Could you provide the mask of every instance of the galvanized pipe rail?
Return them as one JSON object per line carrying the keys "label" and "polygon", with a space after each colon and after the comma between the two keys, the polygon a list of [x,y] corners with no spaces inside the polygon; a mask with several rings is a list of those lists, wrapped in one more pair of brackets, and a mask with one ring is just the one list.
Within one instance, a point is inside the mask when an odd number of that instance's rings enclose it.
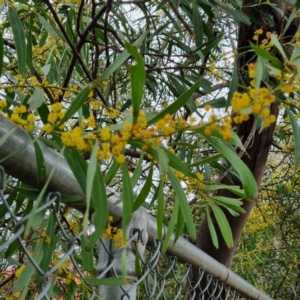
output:
{"label": "galvanized pipe rail", "polygon": [[[85,198],[84,194],[72,173],[65,159],[58,153],[40,141],[37,141],[42,151],[44,159],[44,164],[46,168],[46,176],[39,184],[37,181],[37,171],[36,156],[33,141],[27,132],[17,126],[8,120],[2,115],[0,115],[0,164],[4,167],[7,173],[34,188],[41,189],[46,182],[49,176],[55,162],[59,157],[59,162],[56,167],[48,187],[48,192],[59,192],[63,194],[78,196],[83,197],[74,207],[80,208],[84,206]],[[261,300],[272,300],[270,297],[260,291],[240,277],[183,238],[179,238],[174,245],[174,237],[168,246],[167,253],[175,256],[181,261],[190,264],[194,267],[201,267],[209,274],[240,294],[250,299]],[[157,237],[156,221],[153,217],[149,216],[144,208],[140,208],[134,215],[135,223],[139,223],[141,228],[145,228],[146,239],[151,243]],[[110,195],[109,200],[109,214],[116,218],[122,216],[122,204],[115,204],[120,195],[108,186],[106,194]],[[9,132],[11,132],[2,145],[1,140]],[[147,216],[146,218],[140,216]]]}

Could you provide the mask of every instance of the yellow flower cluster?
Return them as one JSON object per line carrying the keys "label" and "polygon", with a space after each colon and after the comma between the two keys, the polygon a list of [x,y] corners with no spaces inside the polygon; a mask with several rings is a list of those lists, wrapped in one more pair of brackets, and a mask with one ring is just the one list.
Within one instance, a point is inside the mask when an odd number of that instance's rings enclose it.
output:
{"label": "yellow flower cluster", "polygon": [[64,124],[60,124],[59,126],[60,120],[62,120],[65,115],[65,111],[62,111],[62,104],[59,102],[58,102],[51,105],[51,111],[48,116],[47,121],[50,123],[45,124],[43,128],[43,130],[49,133],[56,127],[60,130],[63,130],[64,128]]}
{"label": "yellow flower cluster", "polygon": [[258,208],[254,208],[251,213],[249,219],[248,219],[245,231],[250,231],[251,233],[255,233],[255,232],[264,230],[266,228],[271,228],[273,224],[274,225],[276,217],[276,216],[272,210],[272,207],[270,207],[270,203],[265,203],[267,204],[261,204]]}
{"label": "yellow flower cluster", "polygon": [[[202,190],[205,186],[204,182],[205,178],[204,175],[199,172],[196,173],[198,179],[185,176],[184,174],[176,170],[174,171],[175,175],[179,180],[184,182],[186,185],[186,195],[188,195],[191,193],[195,194],[202,193]],[[165,181],[167,181],[167,178],[164,178]]]}
{"label": "yellow flower cluster", "polygon": [[83,120],[81,124],[81,127],[84,128],[90,128],[95,129],[97,126],[95,118],[92,114],[91,116],[86,119]]}
{"label": "yellow flower cluster", "polygon": [[16,80],[17,80],[19,84],[24,84],[25,83],[25,79],[22,75],[18,74],[14,76]]}
{"label": "yellow flower cluster", "polygon": [[102,101],[98,100],[91,100],[89,103],[90,108],[93,110],[99,110],[99,108],[103,105]]}
{"label": "yellow flower cluster", "polygon": [[117,248],[118,248],[125,244],[123,237],[123,235],[122,230],[116,227],[112,227],[111,224],[112,220],[113,222],[113,217],[111,216],[109,216],[108,220],[108,224],[104,230],[102,234],[102,238],[106,238],[111,240],[114,241],[114,247]]}
{"label": "yellow flower cluster", "polygon": [[75,278],[75,275],[71,273],[68,273],[66,277],[66,283],[67,285],[71,283]]}
{"label": "yellow flower cluster", "polygon": [[[71,260],[69,259],[68,259],[61,264],[59,266],[57,270],[58,270],[58,274],[61,275],[63,273],[64,269],[65,269],[71,264]],[[56,256],[53,258],[53,262],[52,260],[53,265],[55,265],[59,263],[60,259],[60,258]]]}
{"label": "yellow flower cluster", "polygon": [[45,243],[49,244],[51,242],[51,238],[48,236],[47,235],[45,231],[42,231],[40,234],[40,236],[44,242]]}
{"label": "yellow flower cluster", "polygon": [[166,114],[165,116],[156,123],[156,132],[161,134],[166,137],[174,133],[175,131],[176,122],[173,120],[170,114]]}
{"label": "yellow flower cluster", "polygon": [[111,107],[108,111],[108,109],[104,109],[104,114],[109,116],[110,119],[114,119],[119,116],[120,112],[119,110],[112,108]]}
{"label": "yellow flower cluster", "polygon": [[147,123],[146,116],[145,112],[141,110],[138,117],[137,122],[133,125],[129,123],[125,123],[123,129],[119,131],[119,134],[113,134],[108,127],[103,128],[99,133],[99,139],[101,143],[101,146],[97,154],[98,159],[110,159],[111,154],[115,156],[118,163],[122,163],[126,161],[123,152],[130,138],[134,137],[148,140],[149,143],[151,141],[147,139],[153,138],[155,128],[153,127],[146,129]]}
{"label": "yellow flower cluster", "polygon": [[21,274],[25,268],[25,265],[24,265],[20,266],[20,267],[15,273],[15,275],[17,278],[20,277]]}
{"label": "yellow flower cluster", "polygon": [[[31,113],[29,114],[27,114],[27,109],[25,105],[20,105],[22,106],[15,106],[13,110],[13,112],[10,117],[10,120],[15,123],[22,126],[25,130],[30,132],[34,127],[34,122],[35,124],[36,119],[35,115]],[[0,100],[0,109],[5,107],[6,105],[4,100]]]}
{"label": "yellow flower cluster", "polygon": [[199,192],[200,194],[204,191],[202,190],[205,186],[204,182],[203,182],[205,179],[204,175],[198,172],[196,174],[198,178],[190,178],[189,176],[185,182],[187,185],[186,189],[186,193],[187,195],[191,193],[196,194],[196,196]]}
{"label": "yellow flower cluster", "polygon": [[[233,120],[237,125],[249,119],[249,114],[250,112],[246,109],[250,107],[253,114],[259,116],[263,121],[264,126],[267,127],[271,124],[276,121],[275,116],[270,114],[270,110],[269,108],[271,103],[275,102],[275,95],[266,87],[262,87],[257,90],[253,87],[255,84],[253,79],[251,85],[248,89],[248,92],[241,93],[236,91],[233,96],[232,103]],[[249,64],[249,77],[254,79],[255,73],[255,64]]]}
{"label": "yellow flower cluster", "polygon": [[61,140],[63,144],[69,147],[75,147],[79,150],[84,151],[88,151],[90,150],[90,146],[88,142],[83,138],[83,130],[79,127],[77,126],[68,132],[63,132],[61,135]]}
{"label": "yellow flower cluster", "polygon": [[205,126],[204,133],[207,136],[211,135],[214,130],[219,132],[222,135],[223,139],[228,141],[231,140],[232,136],[232,132],[231,130],[232,126],[231,123],[231,119],[228,117],[224,117],[223,119],[219,120],[217,116],[213,114],[210,117],[210,123]]}
{"label": "yellow flower cluster", "polygon": [[78,222],[78,218],[76,216],[72,215],[72,217],[68,219],[69,228],[74,235],[77,235],[79,233],[80,229],[79,223]]}
{"label": "yellow flower cluster", "polygon": [[18,292],[14,293],[14,294],[10,296],[5,298],[7,300],[11,300],[20,299],[21,293],[22,292]]}
{"label": "yellow flower cluster", "polygon": [[7,103],[6,100],[1,99],[0,102],[0,110],[2,110],[2,109],[7,107]]}
{"label": "yellow flower cluster", "polygon": [[[270,39],[271,35],[276,35],[274,36],[278,37],[278,35],[273,33],[269,31],[265,33],[265,38],[262,39],[260,43],[260,47],[268,51],[270,51],[272,46],[274,46],[273,42]],[[258,42],[259,40],[259,36],[262,36],[263,34],[264,33],[262,28],[258,29],[254,32],[253,40]]]}

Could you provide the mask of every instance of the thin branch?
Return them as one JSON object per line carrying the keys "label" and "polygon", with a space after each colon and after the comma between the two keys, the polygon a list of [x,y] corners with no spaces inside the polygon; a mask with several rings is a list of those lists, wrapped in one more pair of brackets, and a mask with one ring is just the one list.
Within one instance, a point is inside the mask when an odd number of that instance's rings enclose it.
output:
{"label": "thin branch", "polygon": [[81,15],[83,10],[84,4],[84,0],[81,0],[80,6],[79,6],[78,10],[77,21],[77,25],[76,27],[77,33],[79,37],[82,37],[82,33],[80,31],[80,20],[82,20]]}
{"label": "thin branch", "polygon": [[172,9],[176,16],[183,25],[185,28],[189,33],[193,38],[195,35],[194,31],[193,31],[189,25],[182,16],[175,5],[173,4],[172,0],[167,0],[168,3],[171,9]]}
{"label": "thin branch", "polygon": [[[92,64],[92,75],[93,79],[97,79],[98,76],[99,62],[100,51],[99,46],[97,43],[96,27],[94,27],[93,30],[93,37],[92,37],[94,45],[95,52],[94,54],[94,58]],[[96,10],[97,5],[95,1],[95,0],[92,0],[92,11],[91,15],[93,19],[97,11]]]}
{"label": "thin branch", "polygon": [[[125,155],[129,156],[133,158],[140,158],[141,152],[137,150],[133,149],[125,149]],[[147,154],[144,154],[143,159],[147,161],[151,161],[151,160]]]}
{"label": "thin branch", "polygon": [[[51,104],[53,104],[55,101],[52,94],[51,93],[46,87],[43,87],[43,89],[47,96]],[[34,74],[37,79],[40,82],[38,83],[42,83],[43,81],[42,77],[40,75],[35,68],[33,68]],[[8,46],[13,49],[17,49],[16,48],[14,44],[10,42],[5,39],[3,39],[4,44]]]}
{"label": "thin branch", "polygon": [[[123,42],[119,36],[116,30],[115,30],[111,28],[107,27],[106,30],[111,33],[113,34],[116,39],[120,44],[122,47],[126,47],[125,46]],[[100,29],[105,30],[105,27],[104,26],[97,23],[95,26],[96,27]]]}
{"label": "thin branch", "polygon": [[109,14],[111,10],[112,6],[112,0],[108,0],[107,2],[107,6],[105,14],[104,27],[104,41],[105,45],[106,61],[106,68],[108,68],[110,64],[109,55],[109,51],[107,45],[108,47],[108,38],[107,34]]}
{"label": "thin branch", "polygon": [[203,69],[208,69],[208,67],[200,66],[172,66],[174,67],[168,66],[170,67],[166,66],[168,67],[159,67],[149,68],[145,71],[148,73],[155,71],[159,71],[174,70],[186,70]]}
{"label": "thin branch", "polygon": [[12,274],[1,282],[0,283],[0,287],[2,287],[15,278],[15,273]]}
{"label": "thin branch", "polygon": [[134,0],[132,1],[118,1],[118,4],[143,4],[147,2],[149,2],[152,0]]}
{"label": "thin branch", "polygon": [[[46,3],[50,10],[57,24],[62,32],[68,43],[73,52],[72,60],[71,61],[66,75],[63,83],[62,86],[64,88],[68,86],[72,74],[75,66],[76,60],[78,60],[82,68],[88,79],[92,82],[94,80],[85,65],[79,53],[79,52],[81,48],[85,42],[85,38],[88,34],[90,29],[92,29],[92,25],[94,25],[101,16],[102,16],[106,9],[106,5],[104,5],[95,17],[86,28],[83,33],[82,32],[81,38],[75,46],[69,38],[57,14],[49,0],[44,0],[45,4]],[[98,88],[95,88],[96,91],[98,95],[102,101],[106,106],[108,106],[105,99]]]}
{"label": "thin branch", "polygon": [[229,82],[227,82],[223,83],[217,84],[213,86],[212,85],[211,92],[204,91],[202,90],[198,93],[194,93],[192,96],[194,100],[203,96],[210,94],[215,91],[219,90],[226,87],[229,87]]}

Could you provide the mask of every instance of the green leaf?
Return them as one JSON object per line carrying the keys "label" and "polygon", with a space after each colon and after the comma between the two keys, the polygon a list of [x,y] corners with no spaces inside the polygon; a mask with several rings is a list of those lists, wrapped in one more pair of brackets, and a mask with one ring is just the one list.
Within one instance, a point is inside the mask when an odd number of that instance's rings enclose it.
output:
{"label": "green leaf", "polygon": [[165,238],[164,238],[161,252],[164,253],[165,253],[169,245],[170,240],[173,233],[174,232],[177,221],[179,208],[179,203],[180,201],[176,195],[175,203],[174,204],[174,208],[171,217],[170,222],[169,222]]}
{"label": "green leaf", "polygon": [[[69,149],[66,148],[64,152],[64,156],[66,159],[72,172],[83,192],[84,193],[86,193],[86,183],[87,165],[85,161],[84,161],[82,157],[80,158],[76,154],[77,150],[73,148]],[[83,162],[78,161],[81,159],[82,161]]]}
{"label": "green leaf", "polygon": [[166,155],[169,161],[169,165],[176,170],[182,173],[187,176],[194,178],[197,178],[197,174],[196,176],[193,172],[192,173],[188,165],[181,161],[181,159],[175,154],[168,150],[169,149],[164,148],[164,152]]}
{"label": "green leaf", "polygon": [[[100,78],[96,80],[90,84],[92,89],[97,86],[103,81],[105,80],[117,70],[130,56],[130,53],[126,50],[118,56],[114,61],[103,73]],[[148,34],[148,30],[146,30],[136,41],[133,45],[135,46],[139,46],[143,41]]]}
{"label": "green leaf", "polygon": [[241,214],[245,213],[245,210],[241,207],[243,204],[243,202],[241,200],[227,197],[219,196],[214,196],[213,198],[215,201],[216,202],[221,205],[228,209],[233,210],[239,214]]}
{"label": "green leaf", "polygon": [[221,98],[212,99],[214,100],[207,101],[197,107],[202,108],[204,108],[207,104],[210,105],[215,108],[223,108],[227,106],[227,100],[223,97],[219,97]]}
{"label": "green leaf", "polygon": [[190,167],[194,167],[202,165],[211,163],[212,162],[217,161],[224,156],[222,154],[219,154],[209,157],[206,158],[191,164],[190,163]]}
{"label": "green leaf", "polygon": [[99,278],[101,279],[93,278],[84,278],[84,281],[91,284],[99,286],[103,285],[106,286],[121,286],[126,284],[126,282],[123,277],[115,277],[111,278]]}
{"label": "green leaf", "polygon": [[[247,25],[251,25],[251,22],[248,16],[245,14],[237,10],[233,9],[229,9],[229,11],[232,16],[238,23],[242,22],[246,24]],[[228,5],[226,8],[226,12],[228,9]]]}
{"label": "green leaf", "polygon": [[41,103],[43,104],[37,109],[38,111],[38,113],[41,119],[44,124],[48,123],[48,116],[50,112],[49,111],[48,107],[45,103]]}
{"label": "green leaf", "polygon": [[118,170],[120,166],[121,165],[117,163],[115,159],[113,159],[113,162],[110,168],[105,175],[104,180],[104,182],[106,186],[110,184]]}
{"label": "green leaf", "polygon": [[152,184],[153,167],[153,163],[152,161],[150,168],[146,181],[142,189],[136,198],[133,204],[132,211],[133,212],[137,210],[145,201],[149,194]]}
{"label": "green leaf", "polygon": [[39,14],[37,14],[39,22],[41,23],[46,31],[56,39],[58,39],[57,33],[56,32],[53,28],[51,24],[47,22],[48,21]]}
{"label": "green leaf", "polygon": [[35,151],[37,167],[37,180],[39,184],[46,175],[46,168],[44,164],[44,159],[42,151],[40,147],[36,138],[31,134],[30,134],[33,144]]}
{"label": "green leaf", "polygon": [[32,51],[32,33],[31,29],[32,27],[32,23],[33,21],[31,17],[31,23],[28,25],[30,26],[26,36],[27,40],[27,66],[28,66],[31,73],[34,74],[34,70],[35,71],[33,66]]}
{"label": "green leaf", "polygon": [[184,223],[184,218],[181,210],[179,206],[178,216],[176,225],[176,229],[174,243],[176,243],[176,242],[181,235],[182,235],[184,229],[185,221]]}
{"label": "green leaf", "polygon": [[214,225],[211,218],[209,209],[210,208],[206,207],[206,216],[209,230],[212,240],[214,247],[218,249],[219,248],[219,244],[218,239]]}
{"label": "green leaf", "polygon": [[93,249],[87,247],[87,242],[86,237],[87,236],[83,235],[81,237],[81,255],[83,266],[87,271],[91,271],[93,268],[94,263],[93,262]]}
{"label": "green leaf", "polygon": [[139,161],[131,178],[131,181],[132,187],[135,187],[137,183],[140,178],[142,171],[142,167],[144,154],[145,153],[141,152]]}
{"label": "green leaf", "polygon": [[132,187],[130,178],[128,172],[127,164],[123,162],[122,166],[123,184],[123,190],[122,195],[123,205],[122,226],[124,237],[125,239],[126,235],[126,230],[131,220],[132,214],[132,210],[134,195]]}
{"label": "green leaf", "polygon": [[258,191],[257,190],[257,185],[255,179],[253,175],[249,169],[245,164],[238,156],[238,155],[225,145],[219,140],[213,137],[210,137],[204,136],[208,141],[219,153],[224,155],[224,156],[230,163],[232,165],[239,175],[245,191],[247,196],[252,197],[256,195]]}
{"label": "green leaf", "polygon": [[271,52],[269,52],[257,46],[252,43],[250,43],[251,47],[256,53],[257,55],[263,59],[269,60],[270,61],[272,66],[277,69],[281,70],[283,69],[283,65],[281,61],[271,54]]}
{"label": "green leaf", "polygon": [[232,137],[230,141],[229,142],[233,145],[238,146],[241,150],[246,151],[246,150],[240,138],[235,131],[230,132],[232,133]]}
{"label": "green leaf", "polygon": [[8,13],[13,34],[16,48],[18,65],[18,70],[19,74],[21,74],[25,73],[26,69],[27,49],[24,31],[23,30],[23,26],[21,20],[20,20],[18,15],[15,11],[15,10],[10,7],[8,9]]}
{"label": "green leaf", "polygon": [[214,214],[219,227],[222,235],[225,241],[226,245],[230,248],[234,246],[233,239],[231,229],[229,224],[224,213],[218,206],[214,205],[210,205],[211,208]]}
{"label": "green leaf", "polygon": [[9,136],[13,134],[13,132],[19,127],[14,127],[14,128],[4,134],[0,139],[0,147],[4,144],[9,137]]}
{"label": "green leaf", "polygon": [[285,61],[289,61],[288,60],[284,51],[280,43],[277,38],[273,33],[271,36],[271,40],[277,49],[278,49],[282,56],[285,60]]}
{"label": "green leaf", "polygon": [[94,226],[95,226],[95,230],[92,234],[87,245],[88,249],[92,249],[98,241],[106,225],[108,217],[108,201],[106,192],[106,188],[102,174],[100,169],[97,164],[96,172],[95,173],[92,191],[92,206],[95,211],[92,218]]}
{"label": "green leaf", "polygon": [[292,13],[290,14],[283,31],[282,34],[282,36],[284,36],[290,25],[295,19],[296,14],[297,14],[300,9],[300,3],[299,1],[296,1],[295,5],[294,3],[294,9]]}
{"label": "green leaf", "polygon": [[167,173],[169,170],[169,159],[165,152],[163,147],[158,147],[157,150],[159,165],[161,173]]}
{"label": "green leaf", "polygon": [[229,87],[228,95],[226,103],[226,110],[227,110],[231,103],[234,92],[236,92],[238,87],[238,81],[239,83],[237,69],[237,64],[235,60],[234,64],[234,68],[233,71],[232,76]]}
{"label": "green leaf", "polygon": [[[27,287],[30,283],[32,279],[32,277],[36,270],[32,263],[28,261],[25,267],[20,276],[15,283],[13,287],[13,293],[15,293],[21,291],[22,289]],[[36,247],[32,257],[37,264],[39,264],[43,257],[43,243],[39,242]]]}
{"label": "green leaf", "polygon": [[67,293],[66,300],[71,300],[75,299],[75,293],[77,289],[77,282],[76,284],[74,280],[70,280],[72,281],[67,285]]}
{"label": "green leaf", "polygon": [[26,234],[33,228],[37,228],[43,220],[41,213],[39,217],[36,213],[35,213],[45,195],[47,189],[55,170],[58,164],[60,159],[62,158],[62,154],[65,148],[63,146],[60,153],[60,155],[58,155],[56,161],[53,162],[53,166],[51,170],[47,180],[39,194],[30,212],[30,217],[27,222],[25,230],[25,234]]}
{"label": "green leaf", "polygon": [[91,90],[89,86],[88,86],[81,90],[80,92],[75,98],[72,102],[69,108],[66,112],[64,117],[63,117],[58,125],[63,123],[69,119],[71,117],[80,109],[87,99],[89,94]]}
{"label": "green leaf", "polygon": [[164,179],[165,178],[161,177],[160,184],[158,188],[157,210],[156,218],[157,222],[157,237],[160,239],[164,238],[163,237],[163,228],[164,210]]}
{"label": "green leaf", "polygon": [[0,33],[0,75],[2,76],[3,67],[4,59],[4,45],[2,33]]}
{"label": "green leaf", "polygon": [[188,232],[191,238],[195,238],[196,234],[195,227],[193,220],[193,219],[186,195],[181,186],[180,182],[172,170],[169,170],[168,174],[167,174],[173,188],[175,192],[177,198],[179,202],[180,208],[184,218]]}
{"label": "green leaf", "polygon": [[218,46],[223,37],[223,34],[220,35],[209,40],[210,44],[205,49],[201,50],[203,55],[205,56],[206,55],[211,52],[212,49]]}
{"label": "green leaf", "polygon": [[42,252],[43,250],[43,257],[40,264],[39,264],[41,268],[45,273],[47,271],[49,267],[52,260],[52,256],[54,252],[55,248],[55,222],[56,220],[53,212],[50,212],[48,219],[47,229],[46,230],[46,234],[50,239],[50,243],[48,243],[44,242]]}
{"label": "green leaf", "polygon": [[295,148],[294,167],[294,172],[297,172],[300,162],[300,127],[296,118],[292,112],[290,110],[286,109],[287,112],[291,121],[291,123],[293,131]]}
{"label": "green leaf", "polygon": [[98,165],[97,156],[97,152],[99,148],[97,141],[94,145],[93,149],[88,166],[87,170],[86,185],[86,212],[84,216],[83,229],[85,231],[87,230],[87,226],[89,215],[91,200],[92,191],[93,187],[96,170],[99,166]]}
{"label": "green leaf", "polygon": [[131,45],[128,43],[126,43],[126,48],[129,54],[131,54],[136,61],[136,65],[132,65],[130,68],[131,78],[132,100],[133,114],[133,123],[134,125],[137,121],[139,113],[141,101],[142,101],[144,87],[146,79],[146,73],[144,64],[143,59],[141,55],[138,51],[136,47],[136,46]]}
{"label": "green leaf", "polygon": [[251,201],[251,199],[250,199],[245,195],[245,191],[238,186],[228,185],[223,184],[220,184],[216,185],[205,185],[207,186],[203,187],[203,190],[209,191],[213,191],[221,189],[226,189],[244,199]]}
{"label": "green leaf", "polygon": [[159,113],[153,118],[149,121],[148,120],[148,125],[150,125],[156,122],[161,119],[167,114],[171,114],[171,115],[177,112],[180,108],[184,106],[189,99],[202,81],[202,78],[200,78],[195,84],[191,86],[191,88],[184,93],[174,102],[166,108]]}
{"label": "green leaf", "polygon": [[203,39],[203,28],[201,15],[200,15],[197,3],[196,4],[196,0],[193,4],[193,26],[195,34],[196,34],[195,39],[196,47],[200,47],[202,45]]}
{"label": "green leaf", "polygon": [[[168,150],[169,149],[164,148],[164,152],[167,156],[169,160],[169,166],[179,171],[185,175],[193,178],[197,178],[197,176],[192,172],[190,170],[189,166],[183,162],[182,162],[180,158],[173,153]],[[142,149],[144,145],[149,146],[141,141],[135,140],[129,140],[128,142],[131,146],[136,147]],[[150,147],[149,147],[144,151],[146,152],[158,159],[158,155],[157,151]]]}
{"label": "green leaf", "polygon": [[127,259],[128,255],[127,257],[127,252],[125,248],[124,247],[122,251],[121,262],[121,268],[123,280],[125,283],[127,276],[127,263],[128,263]]}
{"label": "green leaf", "polygon": [[260,87],[263,76],[263,66],[261,60],[257,60],[256,64],[255,65],[255,86],[256,92],[257,94]]}

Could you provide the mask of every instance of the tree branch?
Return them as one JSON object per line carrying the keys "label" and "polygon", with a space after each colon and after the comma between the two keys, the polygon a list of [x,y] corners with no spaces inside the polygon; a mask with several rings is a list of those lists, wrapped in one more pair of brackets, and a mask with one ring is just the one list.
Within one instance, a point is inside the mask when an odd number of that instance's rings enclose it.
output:
{"label": "tree branch", "polygon": [[189,33],[193,38],[195,35],[194,31],[193,31],[189,25],[181,15],[177,8],[173,3],[172,0],[167,0],[168,3],[170,7],[173,11],[178,19],[183,25],[185,28]]}

